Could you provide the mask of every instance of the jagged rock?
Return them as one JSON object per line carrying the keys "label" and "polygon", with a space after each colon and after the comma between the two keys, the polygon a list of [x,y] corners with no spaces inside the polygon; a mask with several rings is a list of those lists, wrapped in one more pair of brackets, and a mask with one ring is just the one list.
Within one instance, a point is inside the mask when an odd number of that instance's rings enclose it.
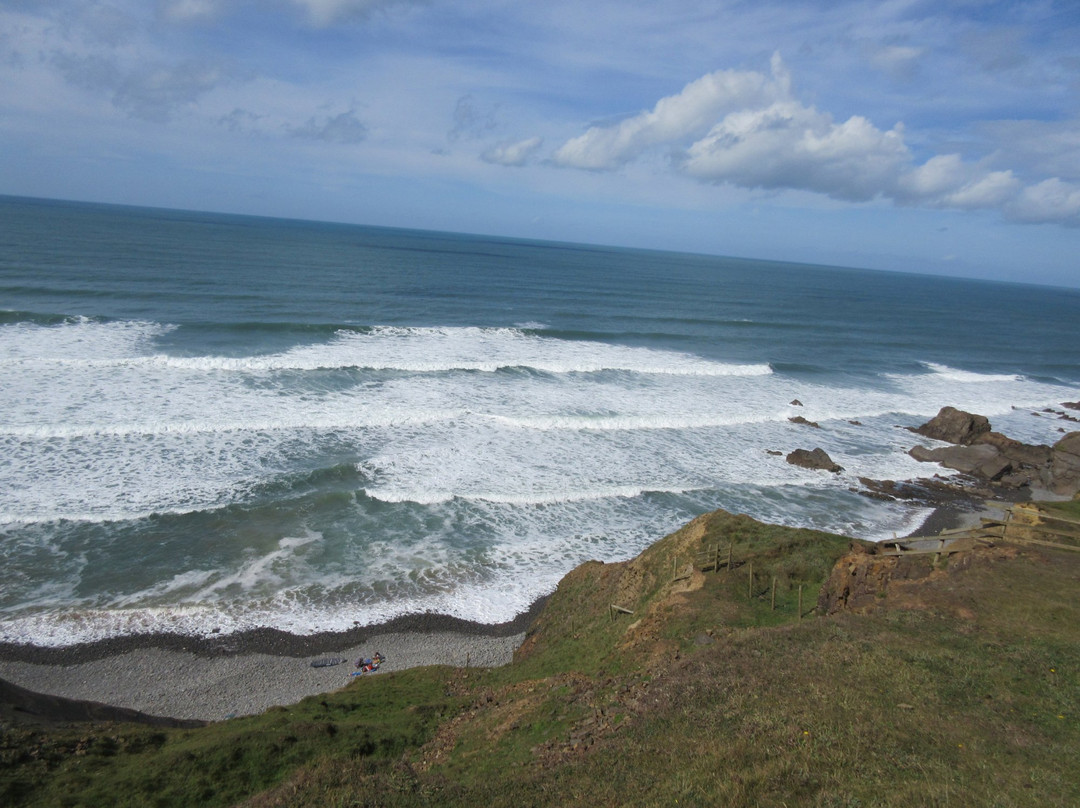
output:
{"label": "jagged rock", "polygon": [[981,506],[984,500],[994,497],[994,492],[987,487],[981,486],[976,478],[969,476],[964,477],[945,479],[938,477],[902,481],[886,480],[874,480],[863,476],[858,479],[865,488],[856,492],[872,498],[886,500],[902,500],[916,502],[928,507],[945,507],[966,509],[970,506]]}
{"label": "jagged rock", "polygon": [[1058,494],[1076,494],[1080,489],[1080,431],[1075,431],[1067,434],[1055,443],[1052,449],[1052,459],[1050,465],[1050,489]]}
{"label": "jagged rock", "polygon": [[777,450],[766,450],[767,454],[775,456],[779,456],[783,454],[781,451]]}
{"label": "jagged rock", "polygon": [[954,446],[931,449],[920,446],[913,447],[908,453],[912,458],[921,462],[936,462],[951,469],[992,481],[997,480],[1012,470],[1012,464],[994,445],[980,444],[972,446]]}
{"label": "jagged rock", "polygon": [[802,416],[795,416],[788,419],[792,423],[807,425],[816,428],[820,428],[820,426],[817,422],[810,421]]}
{"label": "jagged rock", "polygon": [[829,577],[819,591],[817,609],[819,614],[831,614],[842,611],[865,612],[878,608],[892,581],[915,581],[929,577],[934,570],[929,556],[901,558],[859,552],[854,550],[838,560]]}
{"label": "jagged rock", "polygon": [[[956,415],[946,413],[950,426],[947,438],[958,445],[931,449],[917,445],[908,452],[911,457],[922,462],[936,462],[946,467],[1009,489],[1028,487],[1045,488],[1056,494],[1072,495],[1080,491],[1080,432],[1070,432],[1052,446],[1026,444],[998,433],[981,429],[981,421],[967,421],[968,416],[977,420],[982,417],[952,410]],[[939,430],[929,430],[931,437],[947,434]],[[923,429],[930,424],[918,429],[921,434],[929,434]],[[972,436],[972,428],[979,430]]]}
{"label": "jagged rock", "polygon": [[942,407],[937,416],[926,423],[912,430],[921,435],[950,443],[966,445],[972,443],[979,435],[990,432],[990,423],[986,417],[959,410],[950,406]]}
{"label": "jagged rock", "polygon": [[794,399],[789,403],[793,406],[803,406],[802,402],[798,399]]}
{"label": "jagged rock", "polygon": [[824,470],[836,473],[843,470],[843,467],[835,463],[827,453],[822,448],[816,448],[812,450],[800,449],[794,450],[786,456],[786,461],[791,464],[813,470]]}
{"label": "jagged rock", "polygon": [[971,444],[976,445],[989,445],[994,447],[1005,457],[1019,465],[1037,468],[1045,465],[1050,462],[1052,455],[1052,450],[1050,446],[1026,444],[1008,437],[1000,433],[991,431],[979,435]]}
{"label": "jagged rock", "polygon": [[1062,402],[1062,406],[1067,408],[1076,410],[1080,410],[1080,401],[1075,402]]}

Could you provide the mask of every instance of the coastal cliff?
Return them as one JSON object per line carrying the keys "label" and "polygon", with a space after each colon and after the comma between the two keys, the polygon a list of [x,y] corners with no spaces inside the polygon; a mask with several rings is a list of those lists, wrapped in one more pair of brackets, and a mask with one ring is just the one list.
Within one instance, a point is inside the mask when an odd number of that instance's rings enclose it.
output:
{"label": "coastal cliff", "polygon": [[865,541],[771,524],[720,511],[701,516],[625,563],[586,563],[566,575],[528,631],[512,665],[494,669],[428,667],[356,680],[344,689],[256,715],[187,730],[104,724],[33,728],[4,724],[2,797],[10,805],[285,805],[622,805],[935,804],[961,792],[967,804],[1066,805],[1080,800],[1080,730],[1074,710],[1080,687],[1080,608],[1074,596],[1080,553],[1040,547],[997,546],[933,563],[932,557],[889,559]]}

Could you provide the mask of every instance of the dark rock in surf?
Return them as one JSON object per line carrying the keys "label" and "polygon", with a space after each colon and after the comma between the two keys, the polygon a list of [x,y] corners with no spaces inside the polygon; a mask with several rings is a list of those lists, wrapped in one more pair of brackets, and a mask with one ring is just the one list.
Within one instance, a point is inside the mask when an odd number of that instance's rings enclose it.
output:
{"label": "dark rock in surf", "polygon": [[991,428],[988,420],[985,416],[977,415],[959,410],[950,406],[942,407],[937,416],[926,423],[912,430],[918,434],[934,439],[950,443],[965,445],[972,443],[979,435],[989,432]]}
{"label": "dark rock in surf", "polygon": [[810,426],[816,428],[820,428],[820,425],[801,416],[796,416],[788,418],[788,420],[793,423]]}
{"label": "dark rock in surf", "polygon": [[931,449],[920,446],[913,447],[908,453],[912,458],[921,462],[936,462],[950,469],[991,481],[998,480],[1012,470],[1012,464],[1008,459],[1002,456],[998,449],[990,445],[979,445],[975,446],[954,446]]}
{"label": "dark rock in surf", "polygon": [[797,449],[786,455],[786,461],[790,464],[813,470],[823,470],[835,473],[842,471],[843,467],[834,462],[828,454],[821,448],[816,448],[812,450]]}

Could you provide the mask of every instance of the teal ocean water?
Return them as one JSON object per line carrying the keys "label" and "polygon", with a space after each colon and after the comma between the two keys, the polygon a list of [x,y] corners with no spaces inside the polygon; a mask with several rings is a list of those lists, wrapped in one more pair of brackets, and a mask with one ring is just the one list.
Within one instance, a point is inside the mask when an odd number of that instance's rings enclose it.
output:
{"label": "teal ocean water", "polygon": [[[582,560],[623,560],[699,513],[720,507],[777,522],[881,539],[916,527],[927,512],[908,504],[880,502],[858,494],[858,477],[905,479],[937,472],[905,455],[917,438],[907,430],[949,404],[986,414],[999,431],[1033,442],[1054,442],[1063,422],[1031,413],[1080,397],[1080,291],[736,259],[355,226],[0,198],[0,640],[57,645],[143,631],[227,632],[268,625],[299,633],[343,629],[426,610],[494,624],[517,615]],[[767,452],[822,446],[846,469],[838,475],[802,470]],[[819,422],[821,430],[790,423],[794,414]]]}

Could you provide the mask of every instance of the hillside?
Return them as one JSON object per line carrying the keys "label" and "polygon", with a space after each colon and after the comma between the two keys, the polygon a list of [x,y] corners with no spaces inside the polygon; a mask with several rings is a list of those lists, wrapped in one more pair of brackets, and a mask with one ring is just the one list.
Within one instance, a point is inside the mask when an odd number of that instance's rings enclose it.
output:
{"label": "hillside", "polygon": [[532,626],[512,665],[496,670],[424,668],[356,680],[343,690],[255,716],[189,730],[126,724],[31,725],[4,714],[0,759],[0,802],[6,805],[598,805],[1080,805],[1080,601],[1080,553],[1011,544],[984,546],[934,562],[933,555],[888,559],[845,537],[760,523],[717,511],[697,519],[627,563],[587,563],[568,574]]}

